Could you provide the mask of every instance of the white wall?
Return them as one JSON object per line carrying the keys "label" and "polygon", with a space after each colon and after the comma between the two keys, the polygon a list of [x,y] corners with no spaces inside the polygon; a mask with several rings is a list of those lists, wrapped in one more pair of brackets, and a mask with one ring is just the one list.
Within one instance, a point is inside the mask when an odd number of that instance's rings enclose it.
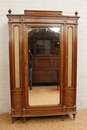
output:
{"label": "white wall", "polygon": [[15,13],[20,14],[24,12],[24,10],[59,10],[63,11],[63,14],[68,15],[74,15],[74,11],[78,11],[79,14],[78,14],[81,18],[79,19],[78,34],[78,65],[77,70],[78,68],[77,83],[77,108],[80,109],[87,108],[87,28],[87,1],[85,0],[72,0],[74,1],[68,0],[29,0],[13,0],[15,1],[9,0],[0,0],[0,113],[3,112],[9,112],[10,110],[10,95],[9,72],[9,55],[8,44],[9,40],[8,31],[8,26],[7,22],[8,22],[6,15],[7,13],[8,15],[8,9],[12,9],[12,13],[17,14]]}

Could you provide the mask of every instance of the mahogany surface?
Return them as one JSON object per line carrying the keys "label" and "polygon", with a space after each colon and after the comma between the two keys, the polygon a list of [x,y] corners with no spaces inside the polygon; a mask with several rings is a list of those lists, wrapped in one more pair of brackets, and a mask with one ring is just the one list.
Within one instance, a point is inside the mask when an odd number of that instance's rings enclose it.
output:
{"label": "mahogany surface", "polygon": [[[24,11],[24,14],[12,14],[10,9],[9,14],[7,14],[9,29],[9,56],[10,62],[10,82],[11,102],[11,116],[13,120],[16,117],[22,117],[25,121],[26,117],[45,116],[49,116],[62,115],[73,114],[74,119],[75,118],[76,110],[76,93],[77,85],[76,87],[77,67],[77,29],[79,16],[78,18],[77,13],[75,13],[75,16],[68,16],[62,15],[62,11],[42,11],[30,10]],[[59,80],[60,84],[60,104],[53,105],[31,106],[29,105],[28,96],[29,98],[28,89],[28,37],[27,30],[29,26],[32,27],[55,27],[59,26],[61,28],[60,43],[60,61],[61,62],[57,63],[58,59],[58,57],[34,57],[33,60],[35,67],[33,72],[35,77],[33,79],[34,82],[38,82],[49,81],[55,81]],[[16,25],[19,29],[19,47],[20,45],[19,52],[20,62],[19,66],[20,70],[20,88],[16,88],[15,83],[15,65],[14,44],[14,29]],[[67,44],[68,38],[67,40],[68,34],[68,28],[71,27],[72,29],[73,34],[72,47],[72,82],[71,86],[68,86],[67,82],[68,78],[68,74],[67,49]],[[43,72],[43,75],[50,75],[50,78],[48,79],[41,76],[39,81],[38,80],[38,76],[36,75],[42,74]],[[43,69],[43,64],[40,63],[43,58],[43,62],[49,67]],[[40,74],[37,69],[36,65],[37,61],[39,63]],[[57,72],[59,69],[59,75],[60,79],[58,79],[57,78]],[[52,67],[51,63],[54,62],[53,66]],[[58,67],[58,63],[59,65],[61,67]],[[52,62],[50,62],[51,59]]]}
{"label": "mahogany surface", "polygon": [[58,82],[59,84],[59,66],[58,61],[59,63],[59,57],[57,56],[42,56],[44,57],[40,56],[36,56],[38,57],[33,57],[32,61],[33,59],[33,72],[32,70],[33,77],[32,75],[33,80],[32,78],[32,83],[57,83]]}

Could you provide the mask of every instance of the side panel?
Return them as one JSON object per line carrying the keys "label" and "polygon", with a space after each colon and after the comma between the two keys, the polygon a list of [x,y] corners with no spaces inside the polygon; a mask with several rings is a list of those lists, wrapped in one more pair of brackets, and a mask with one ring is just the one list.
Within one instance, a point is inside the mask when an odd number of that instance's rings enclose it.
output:
{"label": "side panel", "polygon": [[12,117],[16,116],[17,117],[22,116],[22,112],[23,108],[25,105],[23,99],[24,101],[25,91],[25,69],[24,54],[24,41],[23,36],[24,30],[23,26],[20,25],[22,24],[10,24],[9,27],[10,38],[9,39],[9,48],[10,70],[10,82],[11,98],[11,115]]}
{"label": "side panel", "polygon": [[66,28],[66,35],[67,33],[66,41],[66,45],[65,60],[65,67],[66,65],[65,70],[65,84],[64,88],[65,100],[65,104],[64,102],[65,107],[75,107],[76,105],[76,74],[77,58],[77,47],[76,34],[77,30],[76,25],[67,25]]}

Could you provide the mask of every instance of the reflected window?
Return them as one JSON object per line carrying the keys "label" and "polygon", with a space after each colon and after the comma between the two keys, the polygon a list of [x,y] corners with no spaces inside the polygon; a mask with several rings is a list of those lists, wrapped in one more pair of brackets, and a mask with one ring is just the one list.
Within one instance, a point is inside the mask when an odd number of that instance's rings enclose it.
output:
{"label": "reflected window", "polygon": [[60,36],[60,29],[59,27],[55,27],[51,28],[50,27],[46,28],[40,28],[42,27],[37,28],[33,28],[29,27],[28,30],[28,40],[29,48],[31,51],[33,55],[42,54],[50,54],[57,55],[59,54],[59,50]]}
{"label": "reflected window", "polygon": [[36,42],[37,46],[36,48],[37,50],[37,54],[51,54],[51,41],[49,40],[37,40],[37,44]]}

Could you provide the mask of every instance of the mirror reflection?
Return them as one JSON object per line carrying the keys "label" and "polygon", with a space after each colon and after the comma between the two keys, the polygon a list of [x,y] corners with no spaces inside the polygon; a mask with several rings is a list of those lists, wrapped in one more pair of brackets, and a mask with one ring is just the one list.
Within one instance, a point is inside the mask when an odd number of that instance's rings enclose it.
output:
{"label": "mirror reflection", "polygon": [[29,27],[28,30],[28,59],[29,83],[28,85],[29,89],[29,105],[44,105],[59,104],[60,100],[60,87],[59,78],[60,80],[59,72],[60,50],[60,27]]}

